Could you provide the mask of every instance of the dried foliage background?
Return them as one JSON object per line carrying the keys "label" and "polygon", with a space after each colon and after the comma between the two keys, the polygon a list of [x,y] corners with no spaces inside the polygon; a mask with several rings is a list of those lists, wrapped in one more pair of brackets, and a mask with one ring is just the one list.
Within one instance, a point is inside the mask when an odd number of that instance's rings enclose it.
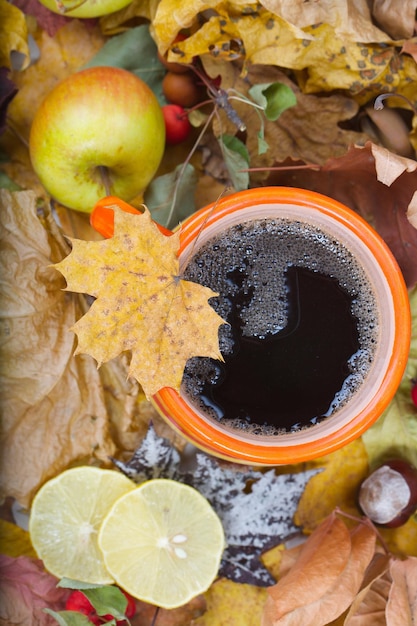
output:
{"label": "dried foliage background", "polygon": [[[0,484],[2,498],[2,571],[7,581],[0,590],[2,624],[46,624],[50,620],[41,607],[60,608],[66,596],[33,553],[26,531],[16,524],[16,510],[29,508],[34,494],[45,481],[71,465],[86,463],[110,466],[109,456],[126,463],[144,440],[150,421],[179,453],[186,443],[159,420],[138,383],[128,376],[129,355],[114,358],[98,370],[92,357],[74,353],[76,342],[69,330],[91,306],[88,298],[63,291],[64,280],[51,265],[60,262],[70,251],[67,237],[99,242],[102,238],[89,226],[88,217],[52,203],[32,169],[28,151],[29,130],[37,106],[58,81],[88,64],[115,64],[150,78],[159,98],[163,70],[155,57],[157,48],[171,60],[191,61],[198,54],[209,77],[221,76],[221,86],[249,98],[252,86],[276,81],[289,86],[298,101],[275,121],[265,120],[266,152],[258,153],[259,116],[243,100],[232,103],[248,129],[243,137],[250,160],[246,182],[251,186],[274,185],[297,186],[327,194],[353,208],[376,228],[395,254],[408,285],[413,316],[413,337],[406,372],[396,397],[379,421],[361,439],[326,457],[301,465],[276,468],[277,478],[314,470],[293,512],[293,523],[310,538],[302,558],[277,535],[275,547],[263,553],[263,562],[278,584],[267,588],[221,577],[205,595],[179,610],[159,612],[158,625],[298,624],[307,626],[306,607],[315,602],[314,626],[325,624],[368,625],[370,613],[377,625],[402,626],[416,622],[417,522],[415,516],[400,529],[380,531],[390,556],[370,532],[333,516],[336,507],[358,517],[357,496],[360,483],[381,460],[398,455],[417,465],[417,411],[410,399],[411,382],[417,379],[417,49],[415,0],[403,0],[400,12],[396,0],[322,0],[315,2],[268,0],[257,2],[202,0],[135,0],[124,9],[99,19],[79,20],[50,12],[36,0],[0,1],[0,92],[1,316],[1,353],[0,390],[2,409]],[[221,110],[190,161],[193,169],[183,185],[174,217],[178,219],[213,200],[236,182],[223,158],[217,136],[237,131]],[[184,163],[199,132],[199,127],[184,145],[166,148],[163,162],[148,194],[154,218],[163,220],[168,178]],[[284,585],[300,602],[285,615],[275,602]],[[138,603],[137,624],[151,624],[154,608]],[[298,585],[301,575],[313,580],[314,597]],[[374,110],[374,100],[382,94],[391,94],[381,111]],[[177,34],[186,28],[189,37],[173,45]],[[274,488],[279,499],[286,482],[277,480]],[[338,539],[334,545],[327,541],[329,527]]]}

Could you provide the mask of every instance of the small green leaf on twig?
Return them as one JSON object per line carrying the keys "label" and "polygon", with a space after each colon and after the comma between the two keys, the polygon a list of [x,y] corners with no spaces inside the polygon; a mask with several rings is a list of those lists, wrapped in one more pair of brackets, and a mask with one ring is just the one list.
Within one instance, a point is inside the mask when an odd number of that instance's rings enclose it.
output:
{"label": "small green leaf on twig", "polygon": [[178,165],[173,171],[158,177],[153,180],[145,191],[144,200],[152,215],[153,219],[167,228],[172,229],[176,227],[179,223],[195,211],[195,207],[194,194],[197,182],[197,175],[194,168],[190,163]]}
{"label": "small green leaf on twig", "polygon": [[266,83],[254,85],[249,89],[249,93],[255,102],[262,106],[264,110],[266,118],[270,121],[274,121],[278,119],[281,114],[287,109],[295,105],[297,101],[294,93],[291,88],[282,83],[276,82],[274,83]]}
{"label": "small green leaf on twig", "polygon": [[57,587],[70,589],[75,590],[81,590],[99,588],[104,585],[99,584],[91,583],[80,581],[65,577],[64,577],[57,583]]}
{"label": "small green leaf on twig", "polygon": [[124,620],[127,606],[127,601],[126,597],[118,587],[112,586],[102,586],[101,588],[87,589],[83,590],[83,592],[93,606],[99,616],[111,614],[117,620]]}
{"label": "small green leaf on twig", "polygon": [[61,611],[57,612],[47,608],[42,610],[53,617],[57,621],[60,626],[91,626],[91,621],[83,614],[76,611]]}
{"label": "small green leaf on twig", "polygon": [[232,183],[236,191],[240,191],[248,188],[249,184],[249,174],[247,171],[243,171],[249,164],[250,159],[248,150],[247,149],[243,142],[233,135],[223,134],[218,138],[222,151],[227,169]]}

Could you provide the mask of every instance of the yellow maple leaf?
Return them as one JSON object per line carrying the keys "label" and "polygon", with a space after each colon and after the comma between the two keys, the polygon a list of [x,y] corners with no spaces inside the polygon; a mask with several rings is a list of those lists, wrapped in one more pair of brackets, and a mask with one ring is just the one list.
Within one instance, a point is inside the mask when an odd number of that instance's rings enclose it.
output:
{"label": "yellow maple leaf", "polygon": [[73,249],[66,259],[55,265],[67,280],[67,290],[90,294],[96,298],[90,309],[72,328],[78,338],[77,353],[87,353],[94,357],[99,365],[129,350],[132,355],[129,374],[140,382],[148,399],[164,386],[179,390],[186,361],[193,356],[204,356],[222,360],[218,342],[218,328],[224,322],[207,301],[218,294],[208,288],[180,278],[178,255],[179,232],[167,237],[160,232],[146,208],[142,215],[134,215],[115,209],[114,236],[108,240],[90,242],[72,239]]}

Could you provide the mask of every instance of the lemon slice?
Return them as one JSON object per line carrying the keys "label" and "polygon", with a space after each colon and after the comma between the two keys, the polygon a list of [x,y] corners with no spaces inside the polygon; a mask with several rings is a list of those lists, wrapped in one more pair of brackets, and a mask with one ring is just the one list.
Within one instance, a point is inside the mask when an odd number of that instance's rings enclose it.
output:
{"label": "lemon slice", "polygon": [[181,606],[200,593],[204,592],[216,578],[225,544],[221,521],[206,499],[194,488],[169,479],[154,479],[146,482],[120,498],[114,505],[104,520],[99,533],[98,543],[103,553],[105,565],[119,586],[136,598],[160,607],[170,609]]}
{"label": "lemon slice", "polygon": [[66,577],[96,584],[105,584],[115,582],[105,567],[97,542],[98,531],[103,519],[118,498],[136,487],[132,481],[116,471],[86,466],[81,466],[63,472],[43,485],[34,498],[29,519],[29,531],[33,547],[47,570],[59,578]]}

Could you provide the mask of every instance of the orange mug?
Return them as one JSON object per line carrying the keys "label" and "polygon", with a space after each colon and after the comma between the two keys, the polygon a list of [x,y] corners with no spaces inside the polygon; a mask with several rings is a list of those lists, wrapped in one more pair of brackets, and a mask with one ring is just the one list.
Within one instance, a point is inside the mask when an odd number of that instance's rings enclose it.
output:
{"label": "orange mug", "polygon": [[[408,293],[400,269],[386,244],[367,222],[351,210],[333,199],[314,192],[294,188],[268,187],[253,189],[233,194],[194,213],[181,224],[179,259],[181,273],[187,272],[197,255],[204,254],[215,238],[226,236],[234,228],[263,226],[273,223],[297,224],[302,229],[298,232],[317,233],[326,241],[347,252],[361,271],[372,295],[374,310],[377,316],[377,329],[373,331],[372,362],[363,379],[346,399],[326,417],[301,429],[281,431],[277,433],[263,432],[257,435],[256,429],[237,428],[227,420],[217,419],[190,397],[183,385],[180,394],[170,388],[163,388],[151,399],[157,410],[172,427],[194,445],[208,453],[232,462],[263,466],[295,463],[309,460],[332,452],[357,438],[377,420],[391,401],[402,378],[408,357],[411,329],[411,321]],[[303,394],[303,380],[299,383],[299,394]],[[316,270],[320,272],[320,264],[315,263]]]}

